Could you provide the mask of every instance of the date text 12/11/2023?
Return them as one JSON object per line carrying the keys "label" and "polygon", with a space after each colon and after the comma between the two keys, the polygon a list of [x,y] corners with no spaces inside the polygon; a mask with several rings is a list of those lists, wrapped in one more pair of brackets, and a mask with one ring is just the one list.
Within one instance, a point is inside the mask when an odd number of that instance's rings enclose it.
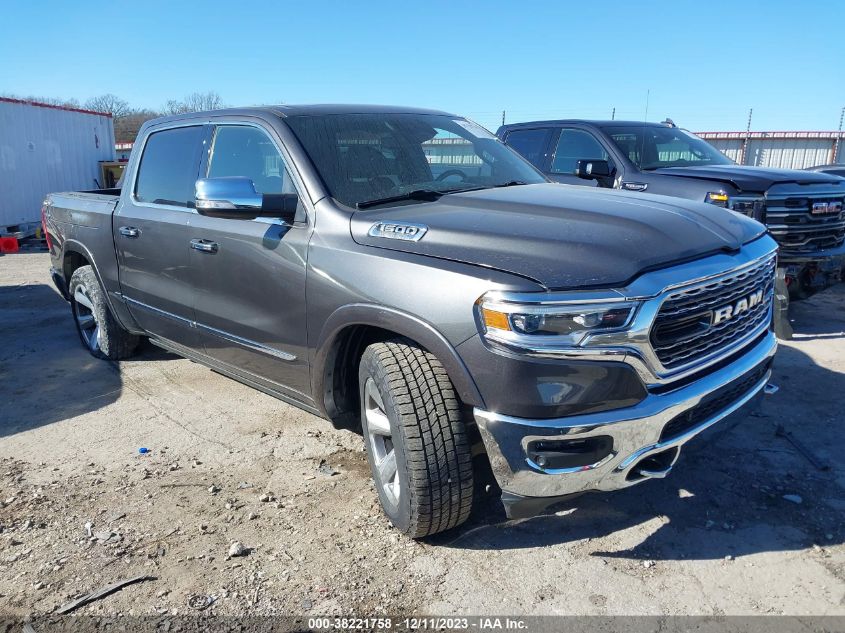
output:
{"label": "date text 12/11/2023", "polygon": [[524,619],[505,617],[477,617],[473,618],[459,617],[416,617],[394,618],[385,617],[377,618],[340,618],[317,617],[308,619],[308,628],[317,631],[340,630],[421,631],[460,630],[497,630],[528,631],[528,624]]}

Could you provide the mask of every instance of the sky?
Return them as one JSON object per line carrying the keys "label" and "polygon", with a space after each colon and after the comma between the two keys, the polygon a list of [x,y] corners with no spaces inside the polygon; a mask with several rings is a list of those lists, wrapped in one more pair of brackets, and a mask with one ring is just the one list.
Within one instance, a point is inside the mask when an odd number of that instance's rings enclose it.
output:
{"label": "sky", "polygon": [[634,1],[475,2],[331,1],[268,2],[168,1],[120,2],[5,0],[0,29],[0,94],[37,95],[78,99],[112,92],[137,107],[159,108],[192,92],[217,91],[228,106],[280,103],[372,103],[436,108],[466,116],[495,131],[505,110],[507,122],[555,118],[612,118],[660,121],[670,116],[678,125],[696,131],[745,130],[752,107],[751,130],[836,130],[845,101],[845,50],[842,33],[845,4],[841,0],[695,1],[652,2]]}

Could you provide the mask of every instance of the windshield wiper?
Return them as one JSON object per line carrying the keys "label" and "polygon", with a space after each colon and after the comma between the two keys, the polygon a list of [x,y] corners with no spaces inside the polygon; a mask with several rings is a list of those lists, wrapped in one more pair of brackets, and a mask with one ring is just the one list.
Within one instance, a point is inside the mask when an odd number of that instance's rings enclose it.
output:
{"label": "windshield wiper", "polygon": [[387,197],[359,202],[355,204],[358,209],[362,209],[389,203],[408,200],[431,201],[435,201],[444,195],[458,193],[481,190],[491,188],[498,188],[525,185],[525,181],[513,180],[503,183],[490,186],[476,186],[441,190],[419,189],[413,190],[405,193]]}
{"label": "windshield wiper", "polygon": [[408,200],[435,201],[449,191],[440,191],[425,189],[417,189],[402,194],[360,202],[356,203],[356,207],[361,209],[388,203]]}
{"label": "windshield wiper", "polygon": [[431,201],[435,201],[444,195],[481,189],[484,187],[472,187],[468,188],[458,188],[441,190],[419,189],[410,191],[405,193],[387,197],[360,202],[356,203],[356,207],[360,209],[396,202],[408,200]]}

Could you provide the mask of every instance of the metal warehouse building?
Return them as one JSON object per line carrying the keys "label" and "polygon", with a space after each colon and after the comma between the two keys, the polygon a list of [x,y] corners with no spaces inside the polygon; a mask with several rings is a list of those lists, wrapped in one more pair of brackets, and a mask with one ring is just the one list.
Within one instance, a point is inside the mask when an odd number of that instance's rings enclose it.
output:
{"label": "metal warehouse building", "polygon": [[115,151],[112,116],[84,110],[0,97],[0,233],[25,232],[40,221],[40,205],[49,192],[98,188],[100,175],[99,161],[114,160]]}
{"label": "metal warehouse building", "polygon": [[820,165],[845,162],[845,153],[842,149],[842,132],[806,131],[792,132],[702,132],[696,133],[738,164],[756,166],[790,169],[800,169]]}

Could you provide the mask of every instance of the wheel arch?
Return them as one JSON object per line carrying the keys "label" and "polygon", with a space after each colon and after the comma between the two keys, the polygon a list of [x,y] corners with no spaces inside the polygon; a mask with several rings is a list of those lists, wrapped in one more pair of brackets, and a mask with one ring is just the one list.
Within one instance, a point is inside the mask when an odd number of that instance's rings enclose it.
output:
{"label": "wheel arch", "polygon": [[121,318],[122,313],[116,309],[111,295],[108,291],[94,257],[86,246],[77,240],[67,239],[62,246],[62,276],[64,277],[65,287],[69,289],[71,277],[74,271],[83,265],[90,265],[100,286],[107,305],[112,315],[124,329],[134,332],[138,331],[137,326],[133,328],[128,327],[125,321]]}
{"label": "wheel arch", "polygon": [[410,339],[437,357],[446,370],[461,400],[468,405],[484,408],[483,399],[467,368],[449,341],[432,325],[412,315],[390,308],[367,304],[352,304],[338,309],[326,321],[318,338],[312,364],[312,389],[318,408],[336,427],[349,428],[358,424],[357,372],[360,359],[367,346],[373,343],[400,337]]}
{"label": "wheel arch", "polygon": [[85,265],[91,265],[102,286],[102,280],[100,279],[92,256],[86,247],[80,243],[74,240],[68,240],[63,243],[62,262],[62,273],[65,283],[69,285],[71,276],[75,270]]}

